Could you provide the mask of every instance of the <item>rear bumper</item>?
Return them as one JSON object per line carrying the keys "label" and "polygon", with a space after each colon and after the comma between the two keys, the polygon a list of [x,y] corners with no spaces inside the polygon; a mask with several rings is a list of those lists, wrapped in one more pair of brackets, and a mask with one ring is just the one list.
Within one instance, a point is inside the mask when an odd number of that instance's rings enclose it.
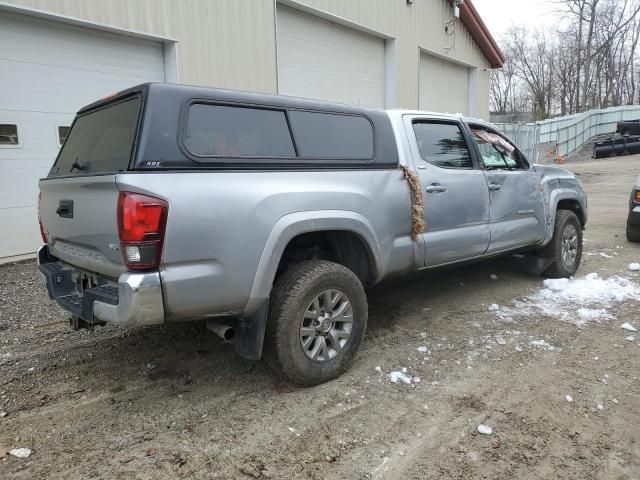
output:
{"label": "rear bumper", "polygon": [[158,272],[142,273],[125,273],[120,276],[117,283],[100,278],[96,287],[85,289],[82,293],[78,293],[74,276],[76,271],[73,267],[58,260],[50,255],[47,244],[39,249],[37,255],[38,271],[42,282],[46,287],[50,298],[72,314],[90,323],[105,321],[125,326],[138,326],[160,324],[164,323],[165,319],[160,276]]}

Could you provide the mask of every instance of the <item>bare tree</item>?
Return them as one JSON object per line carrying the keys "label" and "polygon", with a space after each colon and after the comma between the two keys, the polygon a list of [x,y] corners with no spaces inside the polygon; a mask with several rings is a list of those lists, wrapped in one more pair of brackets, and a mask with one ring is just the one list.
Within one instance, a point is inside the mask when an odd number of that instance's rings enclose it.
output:
{"label": "bare tree", "polygon": [[559,6],[560,28],[556,31],[531,31],[522,26],[513,28],[504,38],[502,46],[508,57],[507,63],[502,71],[492,73],[491,101],[493,110],[507,113],[515,111],[515,105],[527,104],[535,118],[544,118],[555,113],[565,114],[579,112],[589,108],[612,106],[640,102],[640,64],[638,57],[640,38],[640,0],[549,0]]}

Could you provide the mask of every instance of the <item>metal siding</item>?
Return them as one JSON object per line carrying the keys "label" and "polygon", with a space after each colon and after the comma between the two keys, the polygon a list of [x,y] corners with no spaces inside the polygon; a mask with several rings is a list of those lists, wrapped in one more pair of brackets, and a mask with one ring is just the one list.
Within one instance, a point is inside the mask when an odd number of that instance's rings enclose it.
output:
{"label": "metal siding", "polygon": [[419,108],[423,110],[446,113],[467,115],[469,108],[469,68],[459,64],[422,52],[420,57]]}
{"label": "metal siding", "polygon": [[[177,38],[181,82],[185,83],[273,93],[277,91],[275,24],[275,0],[109,0],[96,1],[70,0],[7,0],[11,3],[143,32]],[[295,2],[288,0],[288,4],[301,4],[339,17],[396,39],[396,103],[398,107],[417,108],[419,87],[419,47],[479,68],[477,115],[488,119],[489,90],[487,74],[488,62],[461,22],[457,24],[455,36],[448,36],[444,31],[444,23],[452,19],[452,9],[446,0],[417,0],[409,7],[404,0],[306,0]]]}
{"label": "metal siding", "polygon": [[279,93],[288,95],[320,99],[373,107],[385,107],[385,40],[284,6],[279,6],[277,12],[278,76]]}

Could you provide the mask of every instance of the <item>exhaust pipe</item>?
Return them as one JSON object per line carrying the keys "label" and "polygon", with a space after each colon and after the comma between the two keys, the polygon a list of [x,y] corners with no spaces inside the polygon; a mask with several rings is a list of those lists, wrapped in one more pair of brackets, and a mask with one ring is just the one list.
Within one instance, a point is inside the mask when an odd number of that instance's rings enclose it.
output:
{"label": "exhaust pipe", "polygon": [[234,339],[235,335],[235,330],[233,327],[219,323],[213,320],[208,320],[206,324],[207,328],[214,333],[219,337],[225,342],[230,342]]}

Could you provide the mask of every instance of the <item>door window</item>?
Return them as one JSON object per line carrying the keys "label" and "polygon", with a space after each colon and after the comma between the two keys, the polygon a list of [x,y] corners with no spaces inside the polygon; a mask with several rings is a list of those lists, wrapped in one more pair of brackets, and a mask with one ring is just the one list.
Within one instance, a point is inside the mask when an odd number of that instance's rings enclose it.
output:
{"label": "door window", "polygon": [[517,148],[503,137],[493,132],[483,129],[472,129],[473,136],[479,151],[482,162],[486,170],[493,170],[497,169],[508,170],[525,170],[528,166],[527,162]]}
{"label": "door window", "polygon": [[472,169],[473,165],[465,138],[458,124],[452,123],[414,122],[413,127],[421,157],[426,161],[439,167],[445,168]]}

